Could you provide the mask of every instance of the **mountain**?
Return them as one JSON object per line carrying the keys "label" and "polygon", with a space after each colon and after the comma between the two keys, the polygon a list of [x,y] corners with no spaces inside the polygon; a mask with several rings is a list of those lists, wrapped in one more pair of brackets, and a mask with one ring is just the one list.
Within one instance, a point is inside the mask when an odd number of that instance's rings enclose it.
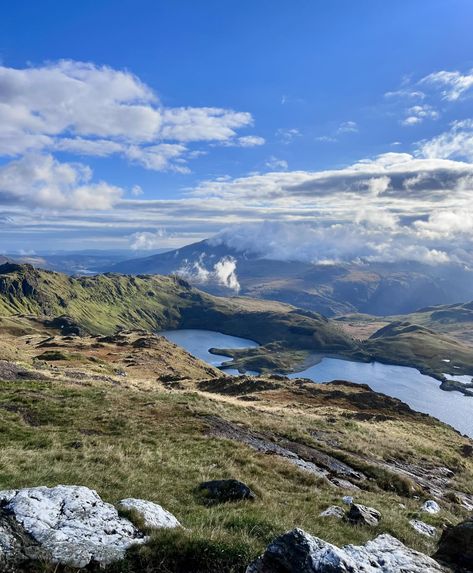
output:
{"label": "mountain", "polygon": [[[359,312],[376,315],[391,315],[411,312],[419,308],[439,304],[449,304],[473,299],[473,271],[457,264],[428,265],[410,261],[394,263],[381,263],[377,262],[333,264],[313,264],[295,261],[266,260],[251,252],[240,252],[221,243],[217,244],[211,240],[206,240],[164,253],[122,262],[107,268],[111,271],[128,274],[165,274],[178,273],[209,293],[230,295],[239,285],[239,294],[261,299],[276,300],[330,316]],[[221,265],[222,261],[232,261],[233,265]]]}
{"label": "mountain", "polygon": [[84,277],[72,277],[55,272],[36,269],[32,266],[7,263],[0,267],[0,315],[9,316],[23,314],[54,320],[64,316],[64,326],[96,334],[112,334],[122,328],[142,328],[155,331],[182,328],[208,329],[253,340],[262,345],[259,349],[259,362],[274,370],[290,369],[293,364],[303,360],[311,352],[317,352],[369,359],[357,343],[334,323],[315,313],[303,311],[281,303],[238,297],[228,299],[211,295],[195,289],[180,277],[151,275],[139,276],[109,274]]}
{"label": "mountain", "polygon": [[[444,373],[473,374],[473,348],[439,333],[400,328],[394,322],[390,330],[384,330],[366,340],[361,340],[345,329],[341,322],[328,319],[321,315],[278,302],[241,297],[224,298],[202,292],[177,276],[107,274],[83,277],[73,277],[58,273],[36,269],[29,265],[8,263],[0,266],[0,316],[30,315],[62,328],[64,332],[110,335],[122,329],[141,328],[150,331],[184,328],[212,330],[256,341],[261,345],[243,352],[227,350],[222,354],[232,356],[238,354],[238,367],[241,371],[288,372],[300,369],[314,356],[335,356],[366,362],[376,359],[388,363],[416,367],[422,372],[445,381]],[[447,365],[442,359],[447,351],[451,362]]]}

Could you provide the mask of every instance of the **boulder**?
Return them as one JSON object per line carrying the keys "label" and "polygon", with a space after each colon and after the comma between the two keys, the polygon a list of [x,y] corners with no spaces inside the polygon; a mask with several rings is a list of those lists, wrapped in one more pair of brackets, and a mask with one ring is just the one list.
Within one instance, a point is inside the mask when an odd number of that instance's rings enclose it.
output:
{"label": "boulder", "polygon": [[408,573],[439,573],[447,571],[431,558],[407,547],[395,538],[387,534],[381,535],[361,546],[348,545],[340,548],[310,535],[299,529],[295,529],[275,539],[268,547],[263,555],[247,567],[246,573]]}
{"label": "boulder", "polygon": [[378,525],[381,518],[380,512],[373,508],[359,504],[352,504],[346,516],[347,520],[354,524],[366,525],[374,527]]}
{"label": "boulder", "polygon": [[199,489],[206,492],[208,498],[216,502],[222,502],[246,500],[253,500],[257,497],[252,490],[247,485],[240,481],[233,479],[228,479],[224,480],[215,480],[204,482],[199,485]]}
{"label": "boulder", "polygon": [[320,517],[333,517],[338,519],[342,519],[345,517],[345,513],[344,509],[338,506],[331,506],[319,514]]}
{"label": "boulder", "polygon": [[454,568],[460,567],[469,571],[473,571],[473,518],[469,518],[455,526],[446,528],[443,532],[439,542],[438,549],[434,557],[442,561],[454,566]]}
{"label": "boulder", "polygon": [[93,561],[103,566],[123,557],[126,549],[133,545],[144,543],[147,538],[128,520],[119,516],[117,510],[111,505],[102,501],[96,492],[85,487],[60,485],[52,488],[38,487],[0,492],[0,562],[9,563],[20,562],[27,559],[38,560],[80,568],[85,567]]}
{"label": "boulder", "polygon": [[440,507],[437,502],[433,500],[429,500],[424,503],[422,507],[422,511],[433,514],[439,513],[440,511]]}
{"label": "boulder", "polygon": [[182,526],[174,516],[159,505],[152,502],[140,499],[128,498],[120,501],[118,505],[119,508],[136,512],[141,518],[145,527],[157,529],[164,528],[174,528]]}
{"label": "boulder", "polygon": [[426,536],[430,537],[434,537],[437,533],[437,529],[433,526],[429,525],[422,521],[413,519],[409,521],[410,525],[419,533]]}

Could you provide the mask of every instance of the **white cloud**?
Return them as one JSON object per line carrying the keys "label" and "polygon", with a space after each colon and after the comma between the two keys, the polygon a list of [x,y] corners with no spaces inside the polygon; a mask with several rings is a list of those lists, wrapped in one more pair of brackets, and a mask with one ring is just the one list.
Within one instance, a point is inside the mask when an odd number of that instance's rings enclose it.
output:
{"label": "white cloud", "polygon": [[133,250],[154,250],[163,247],[163,239],[167,237],[167,232],[163,229],[159,229],[154,232],[139,232],[135,233],[130,236],[130,248]]}
{"label": "white cloud", "polygon": [[419,146],[419,152],[423,155],[430,158],[441,158],[445,159],[452,158],[458,158],[467,160],[473,163],[473,120],[465,120],[453,122],[449,130],[429,140],[421,142]]}
{"label": "white cloud", "polygon": [[185,264],[174,272],[193,283],[202,285],[207,284],[215,284],[224,287],[237,293],[240,289],[240,285],[238,279],[236,271],[236,260],[232,257],[227,256],[222,258],[214,264],[208,269],[205,265],[205,255],[200,260]]}
{"label": "white cloud", "polygon": [[459,99],[473,87],[473,70],[471,70],[465,74],[458,71],[447,71],[443,70],[430,74],[422,79],[419,83],[424,84],[437,85],[444,88],[441,93],[443,98],[449,101],[455,101]]}
{"label": "white cloud", "polygon": [[92,173],[89,167],[79,163],[62,163],[56,160],[50,155],[31,154],[11,162],[0,168],[0,202],[17,202],[25,205],[56,209],[109,209],[119,201],[123,192],[120,188],[101,182],[91,183]]}
{"label": "white cloud", "polygon": [[264,143],[263,139],[255,135],[237,138],[237,129],[252,125],[253,119],[250,113],[214,107],[191,107],[169,108],[162,105],[151,89],[131,73],[93,64],[67,60],[37,67],[17,69],[0,66],[0,155],[15,156],[29,152],[43,150],[101,157],[119,154],[149,169],[186,171],[182,164],[196,155],[196,151],[186,149],[191,142],[236,141],[236,145],[248,147]]}
{"label": "white cloud", "polygon": [[299,129],[295,128],[281,128],[276,131],[276,136],[281,142],[285,144],[291,144],[294,140],[302,135]]}
{"label": "white cloud", "polygon": [[411,107],[406,110],[406,116],[401,123],[406,126],[416,125],[422,122],[427,119],[438,119],[439,115],[439,112],[429,105],[425,104],[426,105],[417,105]]}
{"label": "white cloud", "polygon": [[140,196],[144,194],[143,190],[140,185],[134,185],[131,190],[131,194],[135,197],[136,197]]}
{"label": "white cloud", "polygon": [[228,147],[242,147],[244,148],[260,146],[265,144],[266,142],[264,138],[259,136],[251,135],[246,136],[242,136],[237,138],[230,139],[223,141],[220,145]]}
{"label": "white cloud", "polygon": [[354,133],[358,132],[358,126],[356,122],[354,121],[345,121],[340,124],[337,130],[338,135],[339,134],[348,133]]}
{"label": "white cloud", "polygon": [[266,161],[265,165],[271,170],[278,171],[283,170],[283,171],[288,169],[288,162],[285,160],[272,156]]}

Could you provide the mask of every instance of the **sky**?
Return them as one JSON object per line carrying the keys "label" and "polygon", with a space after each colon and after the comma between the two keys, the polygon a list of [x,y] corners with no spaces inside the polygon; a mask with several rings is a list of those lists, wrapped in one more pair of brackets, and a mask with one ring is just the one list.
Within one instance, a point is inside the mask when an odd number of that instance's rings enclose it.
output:
{"label": "sky", "polygon": [[48,251],[95,249],[123,249],[148,254],[214,236],[233,247],[255,249],[268,257],[329,262],[348,259],[417,260],[434,264],[452,261],[472,265],[473,227],[473,4],[470,0],[330,0],[200,0],[132,0],[20,1],[4,4],[0,21],[0,252],[42,253]]}

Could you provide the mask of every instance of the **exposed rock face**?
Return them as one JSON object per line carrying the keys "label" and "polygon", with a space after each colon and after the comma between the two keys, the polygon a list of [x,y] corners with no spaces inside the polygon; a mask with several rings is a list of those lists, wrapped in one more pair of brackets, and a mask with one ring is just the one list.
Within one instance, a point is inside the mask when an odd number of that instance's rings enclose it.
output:
{"label": "exposed rock face", "polygon": [[175,528],[181,525],[174,515],[167,511],[159,505],[152,502],[140,499],[129,498],[121,500],[118,504],[120,508],[128,510],[133,510],[137,512],[143,520],[145,526],[151,528]]}
{"label": "exposed rock face", "polygon": [[207,493],[208,498],[216,502],[223,502],[245,500],[254,500],[256,497],[253,491],[244,483],[233,479],[229,479],[225,480],[215,480],[202,483],[199,488]]}
{"label": "exposed rock face", "polygon": [[126,549],[132,545],[146,542],[145,537],[131,522],[119,516],[117,510],[111,505],[102,501],[96,492],[85,487],[77,486],[58,486],[53,488],[41,487],[0,492],[0,563],[20,562],[29,559],[39,559],[79,568],[85,567],[92,561],[102,564],[107,564],[122,558]]}
{"label": "exposed rock face", "polygon": [[473,518],[470,518],[453,527],[449,527],[443,531],[435,557],[442,561],[455,566],[464,568],[469,571],[473,570]]}
{"label": "exposed rock face", "polygon": [[299,529],[295,529],[277,538],[269,545],[264,554],[247,568],[246,573],[408,573],[438,573],[446,571],[442,566],[428,556],[410,549],[388,534],[381,535],[362,546],[349,545],[339,548],[320,539],[312,536]]}
{"label": "exposed rock face", "polygon": [[352,523],[357,524],[366,525],[374,527],[378,525],[381,516],[380,512],[373,508],[358,504],[352,504],[347,514],[347,520]]}
{"label": "exposed rock face", "polygon": [[345,516],[345,512],[342,507],[336,506],[331,506],[327,508],[327,509],[320,513],[320,517],[333,517],[339,519],[343,519]]}
{"label": "exposed rock face", "polygon": [[429,537],[433,537],[437,534],[437,529],[433,526],[429,525],[422,521],[413,519],[409,521],[410,525],[419,533]]}

